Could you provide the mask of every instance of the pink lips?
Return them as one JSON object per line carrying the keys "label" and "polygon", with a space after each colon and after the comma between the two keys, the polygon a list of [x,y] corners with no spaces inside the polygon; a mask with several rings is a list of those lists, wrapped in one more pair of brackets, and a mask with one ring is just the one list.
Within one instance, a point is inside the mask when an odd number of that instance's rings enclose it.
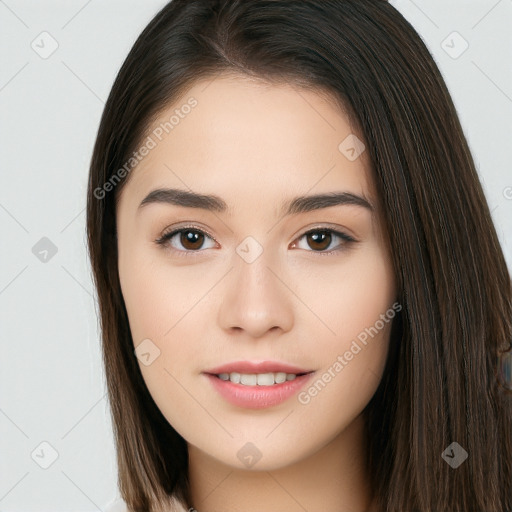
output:
{"label": "pink lips", "polygon": [[[228,402],[238,407],[254,409],[260,409],[278,405],[297,393],[312,377],[314,371],[304,369],[285,363],[267,361],[259,362],[239,361],[219,366],[203,372],[215,390]],[[297,375],[294,380],[268,386],[250,386],[234,383],[229,380],[225,381],[219,378],[217,374],[234,372],[249,374],[274,373],[281,372]]]}

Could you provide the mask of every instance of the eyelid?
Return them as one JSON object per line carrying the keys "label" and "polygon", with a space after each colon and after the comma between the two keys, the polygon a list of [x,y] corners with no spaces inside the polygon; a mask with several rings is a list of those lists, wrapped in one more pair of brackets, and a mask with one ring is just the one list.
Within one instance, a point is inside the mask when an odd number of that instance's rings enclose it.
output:
{"label": "eyelid", "polygon": [[212,239],[217,243],[219,242],[215,238],[207,229],[195,224],[187,224],[183,225],[173,226],[164,230],[160,236],[157,241],[162,240],[169,235],[178,233],[179,232],[188,229],[200,232],[205,234]]}
{"label": "eyelid", "polygon": [[329,223],[320,223],[310,228],[308,228],[295,238],[301,237],[311,232],[324,231],[329,231],[344,237],[349,238],[353,241],[357,241],[357,237],[353,234],[352,230],[341,226]]}

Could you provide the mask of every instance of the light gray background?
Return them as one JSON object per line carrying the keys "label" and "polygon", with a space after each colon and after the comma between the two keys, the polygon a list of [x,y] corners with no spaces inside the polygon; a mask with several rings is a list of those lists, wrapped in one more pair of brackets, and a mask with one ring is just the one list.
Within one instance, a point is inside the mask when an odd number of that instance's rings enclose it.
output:
{"label": "light gray background", "polygon": [[[0,322],[1,342],[0,375],[0,511],[103,511],[116,495],[116,469],[105,384],[101,362],[94,293],[85,247],[85,196],[89,161],[104,103],[117,72],[136,37],[159,9],[165,4],[165,0],[52,0],[0,0],[0,52],[2,59],[0,79],[1,144],[0,175]],[[508,263],[512,269],[512,175],[511,170],[512,58],[512,0],[414,0],[397,0],[392,2],[417,29],[433,54],[449,86],[476,161]],[[57,249],[56,255],[41,253],[36,244],[46,236]],[[59,44],[55,52],[47,57],[52,44]]]}

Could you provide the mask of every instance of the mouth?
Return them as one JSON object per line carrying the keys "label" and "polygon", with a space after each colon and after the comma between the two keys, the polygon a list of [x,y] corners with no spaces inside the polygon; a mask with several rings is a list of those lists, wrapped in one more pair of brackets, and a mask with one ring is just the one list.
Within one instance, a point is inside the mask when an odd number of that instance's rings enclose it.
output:
{"label": "mouth", "polygon": [[260,409],[276,405],[286,400],[298,392],[310,379],[316,370],[308,370],[285,363],[264,361],[260,363],[241,361],[218,367],[202,372],[208,379],[213,387],[225,400],[238,407]]}
{"label": "mouth", "polygon": [[239,361],[230,363],[202,372],[216,377],[224,381],[228,381],[246,386],[271,386],[294,380],[298,377],[314,372],[288,363],[273,361],[254,362],[250,361]]}
{"label": "mouth", "polygon": [[244,386],[273,386],[277,384],[281,384],[285,382],[294,380],[299,377],[313,372],[296,373],[276,372],[261,373],[255,374],[248,373],[230,372],[231,373],[209,374],[223,381],[229,381],[236,384],[240,384]]}

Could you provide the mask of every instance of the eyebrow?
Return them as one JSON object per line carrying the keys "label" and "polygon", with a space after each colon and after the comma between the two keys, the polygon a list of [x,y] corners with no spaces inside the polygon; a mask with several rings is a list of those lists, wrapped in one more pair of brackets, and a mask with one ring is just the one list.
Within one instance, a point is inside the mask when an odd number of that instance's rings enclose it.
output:
{"label": "eyebrow", "polygon": [[[224,213],[230,211],[226,202],[218,196],[214,195],[207,195],[179,189],[160,188],[150,192],[142,201],[138,208],[154,203],[161,203],[184,207],[203,209],[208,211]],[[361,196],[348,192],[332,192],[307,196],[302,196],[296,197],[282,204],[281,211],[282,216],[285,216],[309,212],[339,205],[356,205],[367,209],[373,212],[374,207],[369,200]]]}

